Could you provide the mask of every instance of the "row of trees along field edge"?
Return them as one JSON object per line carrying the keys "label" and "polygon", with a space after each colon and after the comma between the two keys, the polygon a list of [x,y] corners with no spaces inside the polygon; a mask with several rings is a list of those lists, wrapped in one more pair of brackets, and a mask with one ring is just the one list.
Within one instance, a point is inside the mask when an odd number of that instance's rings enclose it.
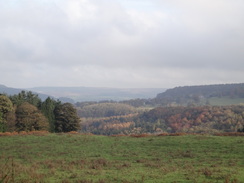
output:
{"label": "row of trees along field edge", "polygon": [[43,130],[53,132],[63,132],[76,131],[80,129],[80,122],[75,109],[73,105],[69,103],[62,103],[56,100],[49,97],[44,101],[39,98],[37,94],[34,94],[30,91],[21,91],[19,94],[8,96],[4,94],[0,94],[0,132],[25,131],[30,131]]}

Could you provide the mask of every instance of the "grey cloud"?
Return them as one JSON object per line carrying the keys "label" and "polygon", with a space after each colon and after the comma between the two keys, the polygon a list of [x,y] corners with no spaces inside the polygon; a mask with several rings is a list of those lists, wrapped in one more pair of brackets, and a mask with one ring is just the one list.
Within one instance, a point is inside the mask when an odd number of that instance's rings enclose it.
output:
{"label": "grey cloud", "polygon": [[[71,0],[67,1],[61,0],[51,0],[47,1],[31,0],[7,1],[0,0],[0,55],[1,77],[8,72],[9,79],[5,79],[5,86],[9,83],[13,85],[21,84],[30,86],[47,85],[86,85],[123,86],[118,84],[122,82],[124,86],[157,87],[194,83],[231,82],[240,82],[244,75],[240,72],[244,69],[244,17],[244,2],[227,0],[219,1],[202,0],[198,1],[187,0],[183,2],[178,0],[165,1],[151,0],[135,1],[129,3],[123,0]],[[15,65],[19,68],[14,71],[7,65]],[[150,9],[146,8],[145,4],[150,4]]]}

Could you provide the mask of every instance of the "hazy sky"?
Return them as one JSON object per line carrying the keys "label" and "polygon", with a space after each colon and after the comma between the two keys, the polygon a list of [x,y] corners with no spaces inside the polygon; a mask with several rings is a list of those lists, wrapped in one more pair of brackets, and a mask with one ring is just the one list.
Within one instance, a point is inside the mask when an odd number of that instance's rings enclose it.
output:
{"label": "hazy sky", "polygon": [[0,83],[8,86],[21,88],[39,86],[85,86],[108,87],[124,87],[129,88],[144,87],[168,88],[178,86],[208,84],[235,83],[244,82],[244,0],[239,0],[0,0]]}

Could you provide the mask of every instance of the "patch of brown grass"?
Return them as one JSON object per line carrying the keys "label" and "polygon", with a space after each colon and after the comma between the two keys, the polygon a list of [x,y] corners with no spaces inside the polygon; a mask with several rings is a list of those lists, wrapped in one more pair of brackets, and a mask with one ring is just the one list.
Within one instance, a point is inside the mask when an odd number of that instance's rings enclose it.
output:
{"label": "patch of brown grass", "polygon": [[218,136],[244,136],[244,133],[242,132],[224,132],[222,133],[216,133],[213,135]]}
{"label": "patch of brown grass", "polygon": [[47,131],[31,131],[27,132],[25,131],[21,131],[19,132],[0,132],[0,136],[13,136],[20,135],[22,136],[26,135],[30,135],[43,136],[49,134],[49,132]]}

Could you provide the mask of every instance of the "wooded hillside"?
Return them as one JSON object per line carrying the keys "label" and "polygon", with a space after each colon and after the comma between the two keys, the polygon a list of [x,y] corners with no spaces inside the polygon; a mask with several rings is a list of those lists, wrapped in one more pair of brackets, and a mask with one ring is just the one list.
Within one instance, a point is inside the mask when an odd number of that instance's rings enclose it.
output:
{"label": "wooded hillside", "polygon": [[181,132],[200,133],[229,132],[234,132],[241,131],[244,126],[244,106],[226,106],[222,107],[212,106],[200,106],[198,107],[159,107],[144,113],[140,115],[136,123],[136,127],[139,127],[147,131],[143,132],[149,132],[153,133],[158,132]]}
{"label": "wooded hillside", "polygon": [[231,132],[240,132],[244,130],[244,106],[198,106],[196,107],[160,107],[141,113],[136,113],[128,115],[122,116],[118,116],[103,118],[87,118],[82,120],[82,131],[91,133],[107,135],[116,134],[127,134],[154,133],[152,134],[166,133],[164,132],[171,133],[181,132],[188,133],[206,133]]}
{"label": "wooded hillside", "polygon": [[240,83],[242,84],[226,84],[212,85],[190,86],[177,87],[170,89],[169,89],[162,93],[159,93],[153,102],[164,105],[168,105],[173,103],[181,105],[192,105],[190,104],[199,105],[204,105],[209,104],[209,100],[212,98],[216,97],[221,98],[232,98],[230,99],[239,98],[244,98],[244,83]]}

